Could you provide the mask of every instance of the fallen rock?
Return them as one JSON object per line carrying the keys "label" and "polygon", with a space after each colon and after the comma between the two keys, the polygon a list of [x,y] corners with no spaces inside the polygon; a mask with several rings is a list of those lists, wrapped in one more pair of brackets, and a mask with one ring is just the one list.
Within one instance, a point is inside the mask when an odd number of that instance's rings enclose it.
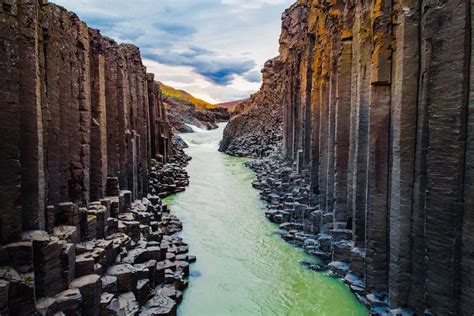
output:
{"label": "fallen rock", "polygon": [[57,294],[55,297],[57,304],[57,311],[65,313],[67,315],[80,315],[81,312],[82,296],[79,289],[70,289]]}
{"label": "fallen rock", "polygon": [[95,274],[92,274],[75,279],[70,285],[70,289],[79,289],[80,293],[81,293],[83,305],[82,306],[82,313],[87,315],[96,316],[100,314],[102,286],[101,277]]}
{"label": "fallen rock", "polygon": [[106,272],[107,275],[117,277],[117,287],[118,291],[122,293],[132,291],[130,290],[136,289],[137,281],[135,268],[129,264],[121,264],[110,267]]}
{"label": "fallen rock", "polygon": [[177,309],[177,305],[175,301],[171,298],[159,295],[156,295],[146,303],[141,312],[142,315],[159,316],[175,316]]}

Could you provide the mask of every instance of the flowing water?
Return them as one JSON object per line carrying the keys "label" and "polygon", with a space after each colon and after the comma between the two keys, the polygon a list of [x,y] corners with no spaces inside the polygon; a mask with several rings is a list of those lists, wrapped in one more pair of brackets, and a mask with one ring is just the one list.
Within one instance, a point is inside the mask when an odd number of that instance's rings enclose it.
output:
{"label": "flowing water", "polygon": [[225,124],[221,124],[218,130],[181,135],[190,146],[187,152],[193,158],[188,167],[191,182],[186,191],[166,199],[165,203],[170,205],[173,213],[180,217],[184,225],[184,230],[181,235],[190,246],[190,253],[197,256],[198,261],[191,266],[190,287],[186,290],[184,300],[177,313],[184,316],[265,315],[367,315],[367,311],[355,298],[348,288],[342,282],[322,273],[310,271],[301,266],[299,262],[316,260],[300,250],[284,242],[277,234],[278,227],[267,221],[264,215],[264,204],[258,197],[258,191],[252,188],[253,173],[243,165],[246,159],[227,156],[217,151],[218,145]]}

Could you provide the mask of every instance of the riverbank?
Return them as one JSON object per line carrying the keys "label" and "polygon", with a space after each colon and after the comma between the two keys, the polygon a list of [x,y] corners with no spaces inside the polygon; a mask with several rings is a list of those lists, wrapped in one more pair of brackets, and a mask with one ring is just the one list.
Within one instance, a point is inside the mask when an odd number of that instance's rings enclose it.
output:
{"label": "riverbank", "polygon": [[311,193],[309,172],[303,170],[296,172],[295,168],[280,159],[277,155],[250,161],[245,164],[255,172],[257,179],[253,181],[252,186],[260,191],[260,197],[267,202],[266,217],[272,222],[279,225],[281,238],[320,260],[317,264],[305,263],[309,269],[317,271],[329,271],[329,274],[339,279],[348,285],[359,301],[369,309],[371,314],[378,315],[413,315],[410,310],[389,310],[387,297],[366,291],[363,278],[364,272],[364,250],[358,247],[352,240],[352,230],[343,228],[348,224],[335,222],[332,213],[324,213],[316,206],[318,202]]}
{"label": "riverbank", "polygon": [[189,265],[197,259],[189,254],[189,247],[176,233],[182,230],[182,223],[162,202],[162,198],[183,190],[189,182],[185,169],[189,159],[180,148],[174,146],[172,155],[167,163],[163,164],[152,159],[147,196],[133,201],[133,192],[120,189],[119,177],[109,177],[107,181],[106,196],[99,201],[89,203],[88,207],[80,207],[73,202],[60,203],[58,207],[48,206],[48,230],[23,231],[20,241],[0,246],[0,315],[137,315],[153,315],[174,316],[182,297],[182,293],[188,285]]}
{"label": "riverbank", "polygon": [[278,227],[268,221],[264,215],[265,203],[259,199],[258,191],[250,186],[255,177],[253,172],[244,165],[247,159],[228,156],[217,151],[224,124],[219,124],[219,129],[182,135],[189,145],[185,152],[193,158],[187,168],[190,178],[190,184],[186,191],[165,199],[164,203],[183,221],[184,229],[179,235],[189,243],[189,250],[200,259],[191,266],[189,287],[186,291],[185,298],[177,311],[179,315],[284,315],[288,314],[303,315],[367,315],[367,311],[356,299],[343,283],[325,273],[314,273],[300,264],[300,262],[320,263],[317,259],[281,240],[278,234]]}

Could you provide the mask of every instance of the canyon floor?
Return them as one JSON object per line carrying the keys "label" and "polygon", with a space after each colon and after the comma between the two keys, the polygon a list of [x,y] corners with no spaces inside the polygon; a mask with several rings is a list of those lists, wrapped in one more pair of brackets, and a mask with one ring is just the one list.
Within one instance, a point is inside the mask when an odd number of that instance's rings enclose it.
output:
{"label": "canyon floor", "polygon": [[182,220],[184,227],[181,237],[188,242],[192,253],[198,256],[199,260],[191,266],[191,274],[189,286],[184,299],[178,310],[178,315],[367,315],[367,310],[355,297],[344,283],[325,272],[311,271],[301,265],[301,261],[318,263],[316,257],[307,255],[301,250],[283,241],[278,234],[278,226],[269,222],[265,216],[265,203],[259,199],[258,191],[250,185],[255,178],[254,173],[243,164],[249,159],[232,157],[217,151],[225,123],[221,123],[217,130],[199,132],[181,135],[190,147],[185,152],[193,158],[187,168],[190,176],[190,184],[186,191],[167,198],[164,202],[168,204],[173,213]]}

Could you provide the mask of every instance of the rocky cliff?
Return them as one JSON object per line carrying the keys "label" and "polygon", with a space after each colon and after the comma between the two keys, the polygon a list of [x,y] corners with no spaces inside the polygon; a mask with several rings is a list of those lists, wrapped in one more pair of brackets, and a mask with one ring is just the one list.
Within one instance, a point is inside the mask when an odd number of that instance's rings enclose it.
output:
{"label": "rocky cliff", "polygon": [[222,141],[221,141],[219,150],[232,155],[258,157],[267,156],[273,153],[279,149],[281,145],[282,133],[282,103],[285,80],[282,70],[282,64],[278,58],[267,61],[262,71],[263,77],[263,82],[260,91],[256,93],[246,100],[237,105],[233,112],[233,116],[226,127]]}
{"label": "rocky cliff", "polygon": [[[255,186],[264,190],[263,195],[271,204],[268,216],[289,231],[286,238],[302,245],[310,252],[334,262],[329,265],[332,271],[344,277],[361,300],[369,305],[373,312],[386,313],[389,308],[408,307],[417,314],[450,315],[471,315],[474,298],[473,248],[474,232],[473,183],[473,131],[471,63],[472,55],[471,5],[466,0],[434,1],[398,1],[300,0],[284,13],[280,45],[280,72],[285,82],[280,104],[283,115],[283,155],[291,168],[272,165],[269,161],[253,164],[260,177]],[[230,122],[227,136],[240,133]],[[224,137],[224,146],[233,141]]]}
{"label": "rocky cliff", "polygon": [[174,131],[184,133],[194,133],[193,126],[206,130],[217,129],[217,123],[229,120],[230,118],[230,114],[228,110],[211,104],[201,99],[195,97],[186,91],[176,89],[161,82],[159,84],[163,93],[163,100],[170,123]]}
{"label": "rocky cliff", "polygon": [[189,133],[195,132],[190,125],[206,130],[216,129],[218,123],[226,121],[230,119],[230,114],[227,109],[220,108],[204,109],[199,109],[195,104],[179,98],[164,95],[163,100],[167,115],[174,132]]}
{"label": "rocky cliff", "polygon": [[101,315],[134,314],[142,306],[141,312],[173,314],[187,283],[184,279],[188,271],[187,246],[179,238],[169,236],[181,228],[179,221],[162,206],[160,196],[183,189],[188,180],[181,170],[187,159],[172,143],[171,128],[166,118],[159,87],[142,63],[139,50],[131,45],[118,44],[89,28],[73,14],[44,0],[1,0],[0,5],[0,253],[0,315],[52,315],[59,311],[68,314]]}

